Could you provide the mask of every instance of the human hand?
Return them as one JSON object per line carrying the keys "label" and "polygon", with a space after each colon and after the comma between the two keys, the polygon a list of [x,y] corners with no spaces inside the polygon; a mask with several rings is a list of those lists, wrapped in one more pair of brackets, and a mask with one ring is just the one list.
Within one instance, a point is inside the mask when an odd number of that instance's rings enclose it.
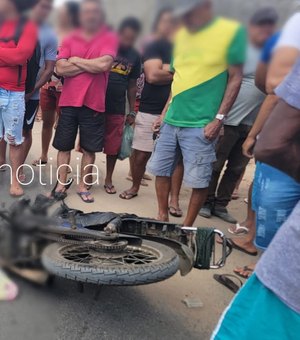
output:
{"label": "human hand", "polygon": [[256,138],[250,136],[249,135],[243,145],[243,152],[244,156],[248,157],[249,158],[253,158],[254,156],[253,152],[256,142]]}
{"label": "human hand", "polygon": [[152,129],[154,133],[158,133],[160,130],[161,124],[162,126],[162,116],[159,116],[154,122],[152,126]]}
{"label": "human hand", "polygon": [[218,137],[223,126],[223,124],[221,120],[215,119],[215,120],[206,126],[204,130],[204,134],[206,139],[210,141],[213,141],[218,138]]}
{"label": "human hand", "polygon": [[132,114],[128,114],[126,118],[126,123],[130,125],[133,125],[135,122],[135,116]]}

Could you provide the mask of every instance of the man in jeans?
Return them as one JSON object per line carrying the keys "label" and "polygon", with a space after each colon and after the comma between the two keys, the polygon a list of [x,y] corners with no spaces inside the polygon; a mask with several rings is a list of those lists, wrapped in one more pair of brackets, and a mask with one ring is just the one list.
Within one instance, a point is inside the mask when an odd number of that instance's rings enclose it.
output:
{"label": "man in jeans", "polygon": [[91,203],[95,201],[89,190],[92,183],[87,183],[91,175],[91,168],[95,160],[95,153],[103,151],[105,128],[105,96],[107,88],[109,74],[118,50],[118,40],[116,35],[107,28],[104,22],[104,15],[100,0],[82,0],[80,11],[80,22],[81,28],[65,39],[60,49],[57,65],[57,73],[65,78],[60,104],[62,110],[54,140],[53,145],[58,151],[58,160],[59,180],[56,187],[52,193],[53,198],[60,199],[66,197],[66,190],[71,183],[67,183],[67,171],[71,153],[74,148],[78,129],[80,136],[80,146],[83,153],[81,167],[81,176],[78,190],[78,194],[84,203]]}
{"label": "man in jeans", "polygon": [[[215,144],[225,119],[231,108],[238,94],[242,80],[243,64],[245,60],[246,38],[246,31],[239,23],[222,18],[217,18],[213,16],[212,4],[210,0],[184,0],[176,13],[181,16],[184,26],[176,35],[172,69],[174,73],[174,79],[172,89],[172,100],[162,118],[164,122],[161,128],[160,135],[148,167],[149,171],[156,176],[156,187],[159,210],[159,216],[168,216],[168,196],[170,189],[171,177],[182,154],[185,171],[184,178],[185,184],[193,189],[187,214],[183,226],[192,227],[200,210],[206,199],[212,171],[212,166],[215,159]],[[156,127],[161,123],[157,121]]]}
{"label": "man in jeans", "polygon": [[[247,57],[244,69],[244,75],[242,85],[237,99],[224,123],[224,135],[221,137],[217,147],[217,161],[214,165],[213,170],[212,179],[210,183],[208,197],[205,205],[200,212],[200,216],[210,218],[212,214],[230,223],[237,223],[236,219],[228,213],[227,208],[238,180],[243,176],[250,159],[243,155],[242,147],[255,120],[259,110],[266,96],[255,86],[255,73],[262,51],[264,45],[274,32],[278,18],[277,12],[271,8],[264,8],[257,11],[251,18],[248,30],[249,42],[247,50]],[[226,170],[219,184],[221,174],[226,162],[227,162]]]}
{"label": "man in jeans", "polygon": [[24,192],[20,185],[18,178],[18,172],[22,162],[22,153],[23,133],[22,135],[25,107],[25,84],[27,72],[27,62],[31,57],[37,44],[37,27],[31,21],[21,21],[20,16],[22,12],[32,7],[33,1],[13,0],[1,0],[0,7],[0,16],[3,21],[0,30],[0,163],[0,169],[5,169],[5,161],[4,157],[5,153],[6,143],[8,143],[10,148],[11,176],[11,181],[10,194],[15,197],[23,196]]}

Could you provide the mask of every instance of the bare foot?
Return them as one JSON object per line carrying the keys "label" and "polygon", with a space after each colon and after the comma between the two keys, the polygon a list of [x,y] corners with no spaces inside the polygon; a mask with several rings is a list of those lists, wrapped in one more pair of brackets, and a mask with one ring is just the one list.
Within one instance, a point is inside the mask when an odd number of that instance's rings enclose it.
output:
{"label": "bare foot", "polygon": [[157,218],[157,221],[164,222],[169,222],[169,216],[164,214],[159,214]]}
{"label": "bare foot", "polygon": [[20,185],[16,184],[14,185],[12,185],[10,189],[10,195],[13,197],[20,197],[24,195],[24,192]]}
{"label": "bare foot", "polygon": [[257,249],[254,245],[252,240],[243,239],[239,238],[234,238],[232,239],[234,243],[234,244],[250,252],[256,252],[257,250]]}
{"label": "bare foot", "polygon": [[138,196],[138,191],[133,188],[130,189],[125,191],[119,195],[120,198],[126,200],[130,200]]}
{"label": "bare foot", "polygon": [[253,273],[255,269],[256,265],[257,264],[253,264],[246,266],[242,268],[236,268],[234,271],[234,273],[241,277],[245,279],[249,279],[250,277]]}

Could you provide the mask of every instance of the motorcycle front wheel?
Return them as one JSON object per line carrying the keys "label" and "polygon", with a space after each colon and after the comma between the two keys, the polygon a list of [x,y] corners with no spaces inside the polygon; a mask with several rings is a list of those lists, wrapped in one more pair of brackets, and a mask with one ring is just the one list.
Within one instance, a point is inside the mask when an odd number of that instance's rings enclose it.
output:
{"label": "motorcycle front wheel", "polygon": [[46,270],[57,276],[76,281],[90,283],[98,285],[126,286],[143,285],[163,281],[174,275],[179,270],[179,258],[175,251],[169,247],[156,242],[146,241],[143,240],[142,246],[128,246],[124,249],[117,252],[101,251],[92,248],[85,244],[79,245],[68,245],[56,243],[49,245],[44,251],[42,255],[42,262]]}

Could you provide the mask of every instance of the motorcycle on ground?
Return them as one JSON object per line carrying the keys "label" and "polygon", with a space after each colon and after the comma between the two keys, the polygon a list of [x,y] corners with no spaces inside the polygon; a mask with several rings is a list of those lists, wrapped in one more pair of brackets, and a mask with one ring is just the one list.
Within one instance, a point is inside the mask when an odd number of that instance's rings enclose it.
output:
{"label": "motorcycle on ground", "polygon": [[86,214],[81,211],[71,209],[63,202],[57,210],[50,214],[51,209],[54,203],[44,196],[38,195],[33,203],[28,198],[24,198],[14,203],[8,210],[0,210],[0,256],[2,265],[17,274],[31,281],[42,283],[47,281],[49,277],[56,276],[83,283],[90,283],[98,285],[129,286],[150,284],[168,279],[180,271],[182,276],[187,275],[193,268],[202,269],[215,269],[222,268],[231,252],[230,245],[221,231],[213,228],[184,228],[175,224],[162,222],[127,214],[106,213],[98,212]]}

